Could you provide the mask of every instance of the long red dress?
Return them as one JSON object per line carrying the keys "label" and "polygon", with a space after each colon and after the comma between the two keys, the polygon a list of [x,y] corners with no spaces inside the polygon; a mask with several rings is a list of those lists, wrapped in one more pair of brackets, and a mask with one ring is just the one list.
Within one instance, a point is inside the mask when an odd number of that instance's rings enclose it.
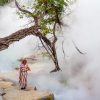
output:
{"label": "long red dress", "polygon": [[21,89],[25,89],[27,86],[27,73],[28,75],[27,71],[30,70],[27,64],[26,65],[22,64],[20,66],[19,78],[19,82]]}

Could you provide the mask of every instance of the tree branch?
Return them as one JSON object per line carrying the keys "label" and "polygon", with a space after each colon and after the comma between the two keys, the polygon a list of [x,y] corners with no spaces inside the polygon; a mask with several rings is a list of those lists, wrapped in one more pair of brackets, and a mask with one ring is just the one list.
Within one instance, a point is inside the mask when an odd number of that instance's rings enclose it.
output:
{"label": "tree branch", "polygon": [[53,26],[53,39],[52,46],[54,46],[57,40],[57,37],[55,33],[56,25],[56,21]]}
{"label": "tree branch", "polygon": [[38,17],[37,16],[33,16],[35,15],[31,12],[20,7],[20,6],[16,0],[15,0],[15,4],[16,6],[19,10],[20,11],[25,13],[29,15],[30,15],[33,19],[34,17],[35,25],[38,25]]}
{"label": "tree branch", "polygon": [[21,11],[30,15],[33,17],[34,17],[32,13],[29,11],[21,8],[16,0],[15,0],[15,4],[17,8]]}
{"label": "tree branch", "polygon": [[[31,17],[33,17],[35,22],[35,26],[39,27],[38,22],[38,17],[37,16],[33,16],[35,15],[31,12],[27,10],[21,8],[16,0],[15,1],[16,7],[22,12],[26,13],[27,14],[31,15]],[[49,45],[51,45],[51,42],[48,40],[50,39],[48,39],[44,36],[43,36],[41,32],[40,33],[38,29],[36,30],[35,28],[36,32],[35,33],[37,34],[34,34],[38,37],[41,37],[43,40],[45,42]]]}
{"label": "tree branch", "polygon": [[[54,61],[54,59],[51,53],[50,53],[51,51],[48,50],[49,48],[45,46],[45,45],[42,40],[41,38],[39,38],[40,39],[41,43],[49,55],[52,59]],[[48,48],[48,49],[47,48]]]}
{"label": "tree branch", "polygon": [[76,50],[81,54],[86,54],[80,51],[80,50],[76,45],[74,41],[72,41],[74,46],[75,46]]}
{"label": "tree branch", "polygon": [[16,41],[18,41],[24,38],[29,35],[34,35],[32,34],[36,35],[36,29],[39,28],[35,26],[31,26],[31,27],[23,29],[20,30],[14,33],[13,33],[10,35],[3,38],[0,38],[0,51],[5,49],[9,47],[9,45]]}

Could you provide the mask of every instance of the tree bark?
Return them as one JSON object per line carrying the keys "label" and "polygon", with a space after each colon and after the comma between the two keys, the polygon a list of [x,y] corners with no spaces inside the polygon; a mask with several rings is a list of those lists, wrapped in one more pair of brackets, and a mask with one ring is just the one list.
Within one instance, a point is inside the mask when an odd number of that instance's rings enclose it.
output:
{"label": "tree bark", "polygon": [[52,50],[52,55],[54,59],[53,61],[55,65],[55,69],[50,72],[55,72],[61,70],[59,66],[57,55],[56,49],[55,46],[55,42],[51,48]]}
{"label": "tree bark", "polygon": [[3,38],[0,38],[0,51],[7,49],[11,44],[17,41],[19,41],[27,36],[32,35],[36,36],[41,38],[50,49],[51,54],[53,58],[54,59],[52,59],[55,65],[55,69],[50,72],[55,72],[60,70],[60,68],[58,62],[56,51],[55,46],[56,45],[52,46],[52,45],[49,39],[48,40],[45,36],[41,36],[43,35],[38,31],[36,30],[40,28],[35,26],[30,26],[32,27],[22,29],[15,32],[10,35]]}
{"label": "tree bark", "polygon": [[36,35],[36,34],[35,30],[36,32],[36,27],[35,26],[31,26],[31,27],[23,29],[20,30],[14,33],[13,33],[10,35],[3,38],[0,38],[0,51],[8,48],[10,44],[11,44],[16,41],[18,41],[24,38],[29,35],[34,35],[32,34]]}

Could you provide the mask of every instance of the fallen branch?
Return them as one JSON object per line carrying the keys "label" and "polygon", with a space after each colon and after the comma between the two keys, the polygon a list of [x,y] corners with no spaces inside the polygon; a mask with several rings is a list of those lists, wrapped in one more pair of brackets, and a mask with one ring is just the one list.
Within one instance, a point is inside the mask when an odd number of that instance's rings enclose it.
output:
{"label": "fallen branch", "polygon": [[80,50],[76,45],[74,41],[72,41],[74,46],[75,46],[76,50],[81,54],[86,54],[80,51]]}

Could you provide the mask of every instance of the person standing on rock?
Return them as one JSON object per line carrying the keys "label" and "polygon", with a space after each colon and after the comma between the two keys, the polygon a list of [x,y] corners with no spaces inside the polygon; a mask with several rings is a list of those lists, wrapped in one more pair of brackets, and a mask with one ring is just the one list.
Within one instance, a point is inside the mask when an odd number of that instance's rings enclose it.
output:
{"label": "person standing on rock", "polygon": [[29,70],[30,72],[30,68],[28,67],[27,60],[25,59],[21,61],[21,63],[19,73],[19,83],[22,90],[26,89],[27,85],[27,75]]}

